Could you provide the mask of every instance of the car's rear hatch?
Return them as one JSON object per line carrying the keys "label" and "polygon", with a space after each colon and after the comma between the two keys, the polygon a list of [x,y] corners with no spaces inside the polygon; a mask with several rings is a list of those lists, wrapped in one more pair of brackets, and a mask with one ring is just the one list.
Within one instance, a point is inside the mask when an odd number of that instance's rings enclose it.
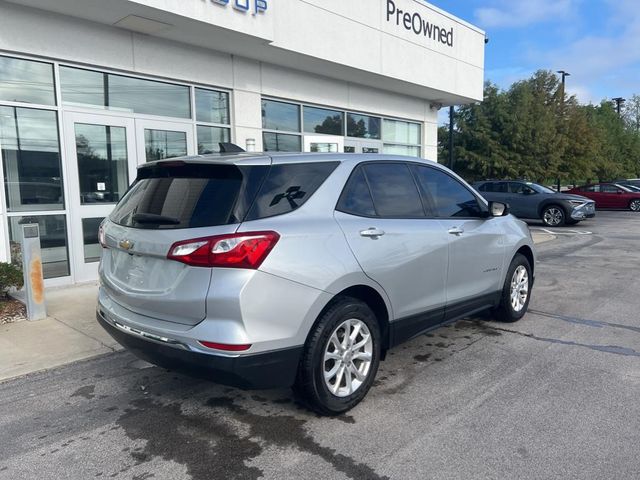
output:
{"label": "car's rear hatch", "polygon": [[103,225],[103,240],[107,247],[103,252],[100,273],[103,284],[114,301],[136,313],[176,323],[195,325],[206,317],[206,298],[214,269],[190,265],[166,258],[175,242],[235,232],[252,203],[269,167],[270,159],[265,157],[246,164],[229,162],[209,163],[184,161],[160,162],[141,168],[135,183]]}

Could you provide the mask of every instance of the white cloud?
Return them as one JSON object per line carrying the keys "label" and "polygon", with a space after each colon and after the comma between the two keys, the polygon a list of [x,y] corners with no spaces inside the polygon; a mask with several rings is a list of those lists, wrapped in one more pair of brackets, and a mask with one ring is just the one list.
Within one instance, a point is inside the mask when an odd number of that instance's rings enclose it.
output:
{"label": "white cloud", "polygon": [[609,11],[603,11],[601,28],[551,50],[530,52],[530,60],[554,70],[561,69],[569,71],[572,75],[568,80],[568,91],[576,85],[575,89],[580,101],[597,103],[604,97],[629,95],[640,88],[637,81],[640,70],[640,11],[637,0],[606,0]]}
{"label": "white cloud", "polygon": [[476,21],[484,28],[515,27],[519,27],[536,23],[554,21],[568,17],[572,12],[577,0],[495,0],[495,6],[479,8],[475,10]]}

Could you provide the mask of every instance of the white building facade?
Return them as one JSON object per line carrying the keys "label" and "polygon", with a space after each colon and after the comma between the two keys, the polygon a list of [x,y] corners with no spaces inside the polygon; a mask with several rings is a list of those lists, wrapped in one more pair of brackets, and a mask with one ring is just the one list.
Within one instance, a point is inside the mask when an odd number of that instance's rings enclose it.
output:
{"label": "white building facade", "polygon": [[8,261],[19,252],[20,221],[28,216],[40,224],[45,279],[49,286],[96,280],[99,251],[97,227],[135,178],[136,166],[150,160],[218,151],[218,142],[231,142],[249,150],[333,151],[405,154],[437,159],[437,114],[441,106],[482,101],[484,70],[484,32],[423,1],[409,0],[0,0],[0,157],[3,188],[0,194],[0,261]]}

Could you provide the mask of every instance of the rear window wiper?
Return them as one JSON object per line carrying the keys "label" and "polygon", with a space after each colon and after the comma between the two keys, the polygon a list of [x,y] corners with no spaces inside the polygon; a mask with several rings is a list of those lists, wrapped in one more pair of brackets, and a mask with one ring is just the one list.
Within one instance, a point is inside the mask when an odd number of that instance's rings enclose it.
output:
{"label": "rear window wiper", "polygon": [[178,218],[155,214],[147,213],[137,213],[132,216],[132,220],[137,223],[144,224],[154,224],[175,225],[180,224],[180,220]]}

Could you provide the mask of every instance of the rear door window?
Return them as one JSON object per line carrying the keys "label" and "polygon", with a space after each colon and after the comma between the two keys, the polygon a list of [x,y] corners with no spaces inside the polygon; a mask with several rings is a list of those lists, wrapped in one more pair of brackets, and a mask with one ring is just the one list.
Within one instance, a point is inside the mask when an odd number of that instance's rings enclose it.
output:
{"label": "rear door window", "polygon": [[247,166],[188,164],[166,165],[159,164],[139,169],[137,180],[111,214],[110,218],[114,223],[128,227],[152,229],[168,229],[191,228],[232,224],[241,222],[249,209],[269,169],[269,166]]}
{"label": "rear door window", "polygon": [[403,163],[371,163],[363,165],[364,171],[371,193],[377,215],[381,217],[394,218],[425,218],[425,213],[421,198],[415,182],[407,165]]}
{"label": "rear door window", "polygon": [[340,163],[338,162],[317,162],[315,163],[302,163],[273,165],[270,170],[258,195],[245,220],[254,220],[288,213],[302,206],[316,191],[324,182]]}

